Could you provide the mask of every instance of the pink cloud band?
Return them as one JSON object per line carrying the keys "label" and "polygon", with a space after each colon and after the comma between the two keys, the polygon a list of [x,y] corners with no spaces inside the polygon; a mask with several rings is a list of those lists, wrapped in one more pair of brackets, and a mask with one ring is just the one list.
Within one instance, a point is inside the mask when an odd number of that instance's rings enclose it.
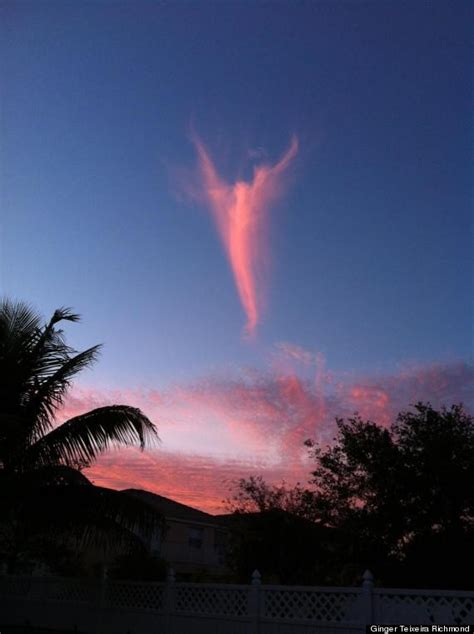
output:
{"label": "pink cloud band", "polygon": [[[102,457],[88,472],[97,483],[115,488],[142,487],[209,511],[222,510],[222,500],[227,496],[231,480],[261,472],[268,481],[307,481],[310,469],[303,443],[309,437],[324,443],[331,441],[335,433],[335,417],[347,417],[355,412],[382,425],[389,425],[400,411],[420,400],[429,401],[436,407],[464,402],[468,409],[473,409],[474,368],[464,363],[405,368],[396,374],[372,377],[338,376],[325,370],[320,356],[315,355],[311,362],[315,378],[302,378],[294,371],[247,374],[228,378],[209,378],[162,390],[139,389],[112,391],[82,388],[74,391],[58,419],[62,420],[102,405],[121,402],[140,407],[158,426],[163,441],[162,448],[142,453],[132,448],[113,452]],[[303,355],[302,364],[308,359]]]}

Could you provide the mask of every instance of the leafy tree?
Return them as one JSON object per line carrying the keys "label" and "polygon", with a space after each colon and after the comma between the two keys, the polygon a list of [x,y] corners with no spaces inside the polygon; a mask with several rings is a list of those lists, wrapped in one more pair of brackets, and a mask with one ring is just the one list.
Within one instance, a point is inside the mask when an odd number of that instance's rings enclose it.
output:
{"label": "leafy tree", "polygon": [[474,419],[459,405],[437,411],[429,404],[417,403],[412,412],[402,412],[389,430],[356,417],[346,421],[338,420],[338,434],[333,445],[327,449],[308,442],[317,465],[312,481],[316,491],[316,504],[322,521],[345,534],[350,545],[347,556],[362,567],[369,567],[385,581],[444,587],[470,584],[470,571],[474,562],[472,545],[474,532]]}
{"label": "leafy tree", "polygon": [[313,520],[317,519],[316,510],[314,504],[314,493],[299,484],[291,488],[284,483],[277,485],[270,485],[266,483],[262,476],[251,476],[247,479],[243,477],[234,483],[234,495],[225,501],[226,508],[231,513],[260,513],[272,510],[278,510],[285,511],[302,518]]}
{"label": "leafy tree", "polygon": [[154,530],[159,518],[146,506],[120,493],[94,487],[80,470],[89,465],[110,446],[137,444],[142,448],[158,439],[155,426],[139,409],[123,405],[100,407],[57,425],[56,415],[63,403],[74,377],[96,360],[100,345],[78,353],[66,344],[63,331],[57,327],[61,321],[77,322],[80,317],[66,308],[57,309],[48,323],[43,324],[40,316],[25,304],[5,300],[0,303],[0,493],[3,510],[3,521],[0,526],[0,542],[14,560],[41,534],[50,534],[58,537],[73,534],[78,540],[105,544],[111,540],[131,543],[137,528],[143,533]]}
{"label": "leafy tree", "polygon": [[[429,404],[417,403],[411,411],[400,413],[391,428],[385,428],[356,416],[347,420],[337,419],[337,434],[331,446],[321,446],[312,441],[305,442],[316,465],[310,480],[311,488],[276,486],[269,485],[260,477],[240,479],[236,493],[227,507],[235,513],[256,517],[273,509],[289,512],[294,516],[311,520],[317,527],[330,529],[322,538],[318,555],[319,567],[314,569],[314,582],[352,584],[358,581],[363,570],[370,567],[378,582],[388,585],[452,588],[472,587],[471,572],[474,565],[474,419],[459,405],[437,411]],[[271,544],[276,553],[281,542],[277,531],[260,519],[247,519],[247,526],[251,526],[234,551],[241,567],[253,557],[277,566],[278,557],[265,559],[265,545]],[[294,554],[295,569],[302,565],[306,575],[314,542],[299,528],[292,538],[299,540],[299,548]]]}

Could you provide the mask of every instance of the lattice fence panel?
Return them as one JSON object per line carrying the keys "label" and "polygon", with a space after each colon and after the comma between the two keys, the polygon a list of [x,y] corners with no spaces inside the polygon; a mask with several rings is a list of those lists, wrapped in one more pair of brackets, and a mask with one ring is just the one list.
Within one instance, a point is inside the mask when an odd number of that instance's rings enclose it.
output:
{"label": "lattice fence panel", "polygon": [[36,577],[22,578],[6,577],[0,578],[0,592],[3,597],[16,598],[25,598],[33,600],[84,603],[89,603],[95,601],[96,593],[96,586],[94,582],[79,580],[55,579]]}
{"label": "lattice fence panel", "polygon": [[207,586],[186,586],[176,585],[176,612],[212,615],[229,616],[246,616],[248,611],[248,590],[244,588],[211,587]]}
{"label": "lattice fence panel", "polygon": [[31,578],[25,577],[1,576],[0,579],[0,595],[4,598],[8,597],[15,598],[23,598],[29,594],[31,586]]}
{"label": "lattice fence panel", "polygon": [[62,579],[58,581],[52,580],[44,580],[43,583],[37,583],[35,589],[35,599],[36,595],[43,600],[80,603],[94,603],[97,599],[97,583],[92,580]]}
{"label": "lattice fence panel", "polygon": [[263,618],[296,619],[307,619],[313,621],[341,623],[342,622],[357,622],[361,620],[360,607],[361,597],[360,593],[346,592],[342,593],[332,592],[325,592],[297,589],[263,589]]}
{"label": "lattice fence panel", "polygon": [[105,603],[107,607],[127,609],[135,609],[154,610],[159,611],[163,609],[164,595],[164,589],[163,585],[144,583],[113,582],[108,585],[105,598]]}
{"label": "lattice fence panel", "polygon": [[378,593],[374,595],[375,601],[375,619],[383,619],[383,623],[399,623],[406,622],[422,624],[441,623],[460,625],[474,622],[474,596],[450,595],[441,596],[424,594],[398,594],[392,593],[388,594]]}

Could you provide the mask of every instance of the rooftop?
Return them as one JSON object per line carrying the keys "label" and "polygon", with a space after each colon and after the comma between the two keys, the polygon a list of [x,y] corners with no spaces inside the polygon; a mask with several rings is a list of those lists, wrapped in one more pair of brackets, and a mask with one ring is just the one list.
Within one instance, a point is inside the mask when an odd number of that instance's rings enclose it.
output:
{"label": "rooftop", "polygon": [[122,492],[128,493],[140,499],[154,507],[158,511],[167,519],[174,519],[194,523],[210,524],[217,525],[221,523],[218,518],[205,512],[199,510],[192,507],[175,501],[171,499],[148,491],[137,489],[127,489]]}

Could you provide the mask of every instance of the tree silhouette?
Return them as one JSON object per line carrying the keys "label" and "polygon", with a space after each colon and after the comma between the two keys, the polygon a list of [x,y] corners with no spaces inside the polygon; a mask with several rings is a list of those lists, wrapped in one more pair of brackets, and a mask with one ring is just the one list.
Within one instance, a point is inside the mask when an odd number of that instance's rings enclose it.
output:
{"label": "tree silhouette", "polygon": [[[241,514],[279,509],[309,520],[330,530],[325,547],[318,555],[319,573],[329,574],[321,583],[353,584],[364,569],[371,569],[379,583],[409,587],[471,588],[471,573],[474,563],[474,419],[459,405],[437,411],[429,404],[417,403],[411,411],[400,413],[391,428],[385,428],[356,416],[347,420],[337,419],[337,435],[329,447],[310,441],[305,442],[316,464],[310,480],[311,488],[305,491],[300,485],[293,489],[268,485],[259,477],[239,481],[237,492],[228,509]],[[294,562],[295,569],[303,563],[308,566],[313,550],[310,541],[304,544],[301,532],[300,552],[303,560]],[[272,532],[267,536],[259,534],[258,539],[271,539]],[[326,569],[320,565],[328,561],[332,564]]]}
{"label": "tree silhouette", "polygon": [[4,514],[0,529],[0,544],[15,559],[38,534],[49,534],[68,539],[73,535],[82,542],[101,544],[102,548],[113,542],[133,543],[135,533],[148,534],[159,524],[159,518],[146,506],[124,494],[94,487],[80,470],[89,465],[103,452],[115,445],[138,445],[143,448],[159,439],[155,426],[139,409],[123,405],[101,407],[75,417],[59,425],[55,416],[63,404],[74,377],[96,360],[100,345],[78,353],[66,344],[63,331],[57,326],[61,321],[78,322],[79,316],[67,308],[57,309],[46,325],[42,324],[41,317],[25,303],[2,300],[0,307],[0,493]]}

